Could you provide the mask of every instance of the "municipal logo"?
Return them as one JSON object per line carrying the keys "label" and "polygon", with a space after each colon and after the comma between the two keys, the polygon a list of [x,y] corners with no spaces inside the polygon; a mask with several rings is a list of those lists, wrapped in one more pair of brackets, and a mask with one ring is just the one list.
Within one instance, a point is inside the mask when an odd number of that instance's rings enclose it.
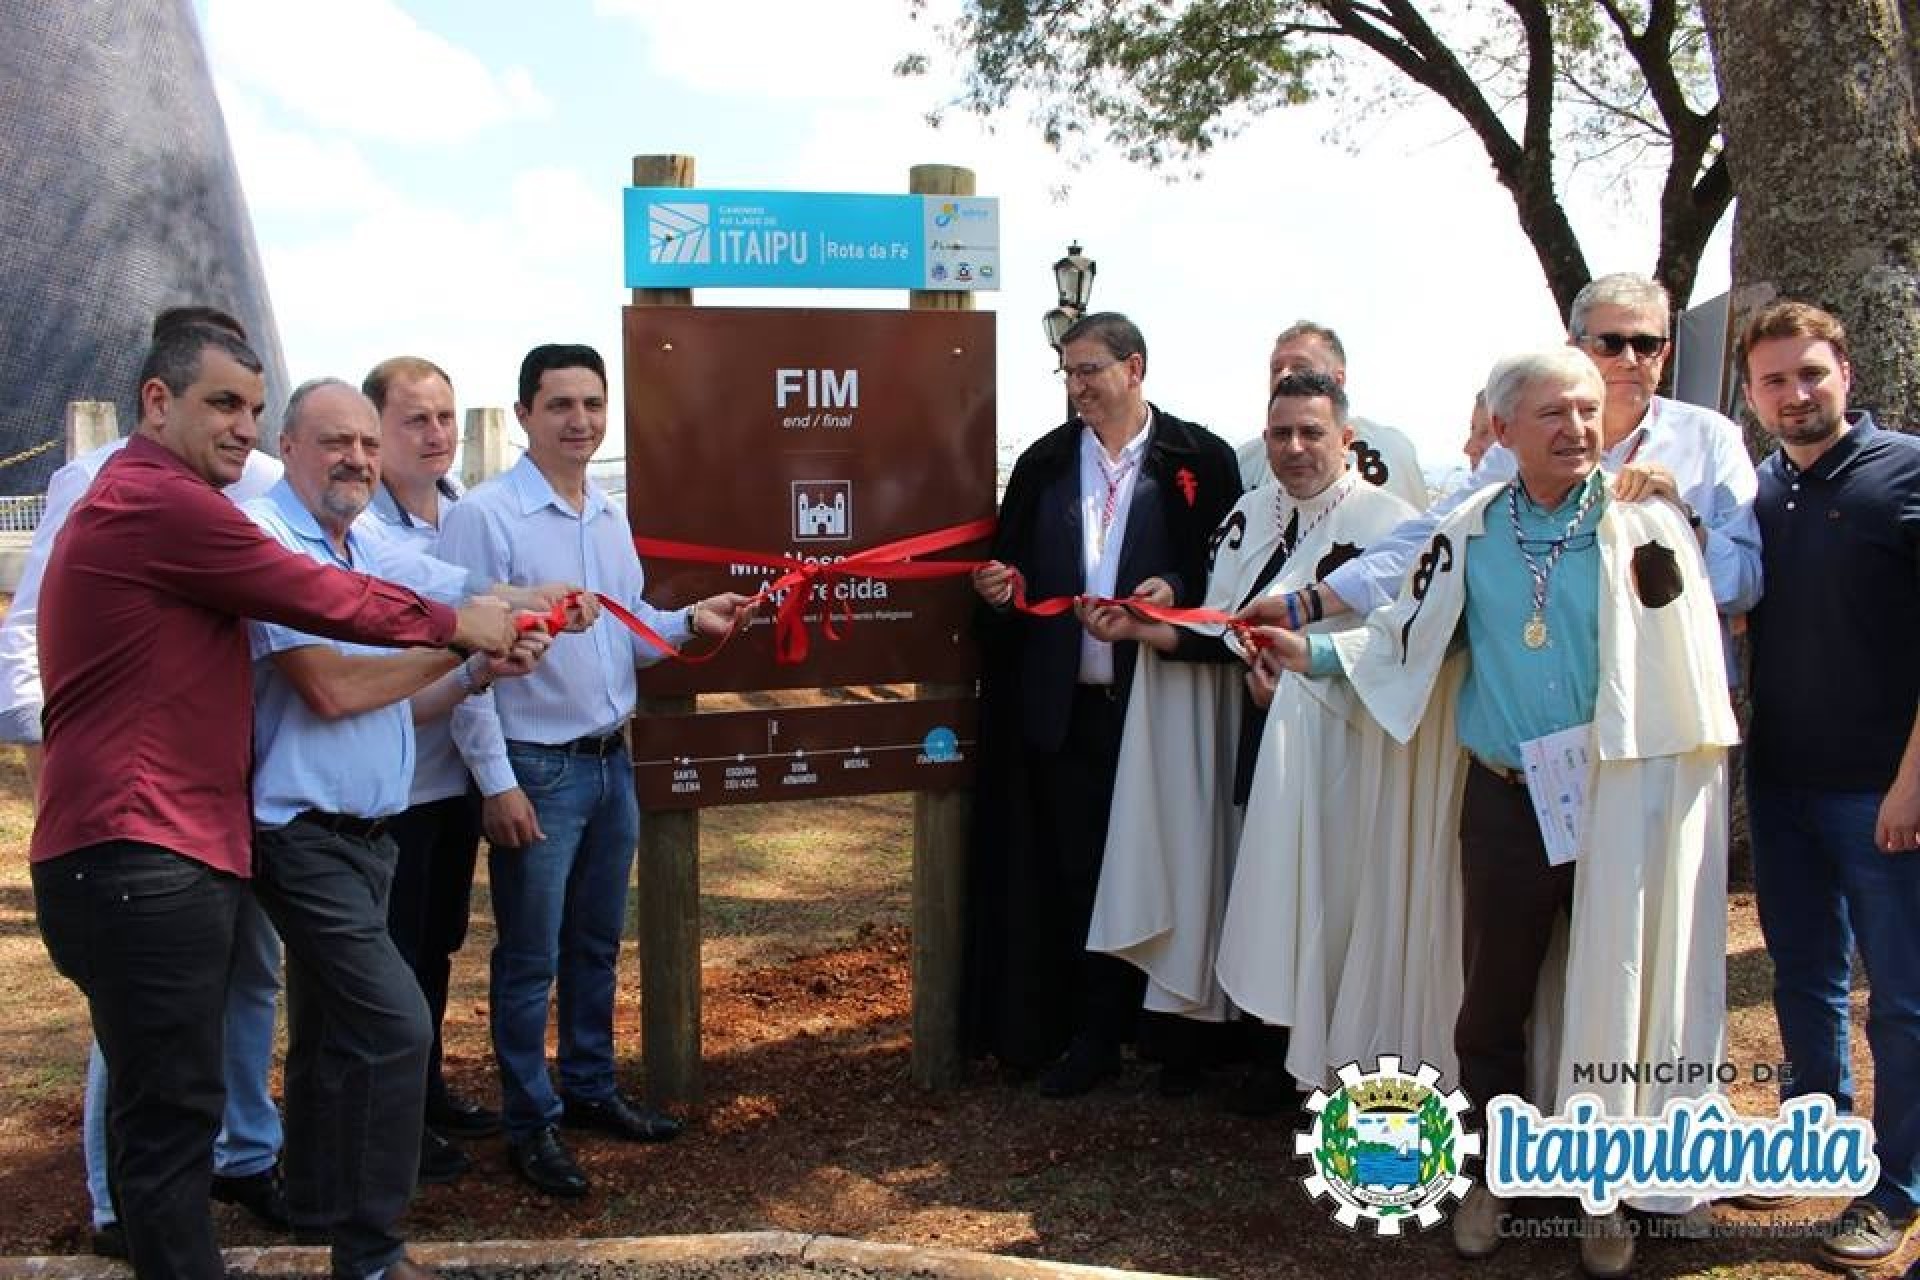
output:
{"label": "municipal logo", "polygon": [[712,240],[710,232],[710,206],[705,203],[656,202],[649,204],[649,261],[653,263],[679,265],[712,263]]}
{"label": "municipal logo", "polygon": [[1460,1172],[1466,1157],[1480,1155],[1480,1136],[1467,1131],[1461,1118],[1470,1105],[1462,1091],[1440,1092],[1438,1070],[1424,1061],[1412,1075],[1401,1070],[1398,1056],[1380,1055],[1374,1071],[1362,1072],[1357,1062],[1339,1068],[1333,1093],[1316,1090],[1306,1105],[1314,1119],[1295,1139],[1295,1150],[1313,1169],[1301,1182],[1312,1198],[1331,1202],[1336,1221],[1352,1230],[1365,1217],[1381,1236],[1399,1235],[1407,1219],[1426,1229],[1440,1223],[1443,1202],[1464,1196],[1471,1181]]}

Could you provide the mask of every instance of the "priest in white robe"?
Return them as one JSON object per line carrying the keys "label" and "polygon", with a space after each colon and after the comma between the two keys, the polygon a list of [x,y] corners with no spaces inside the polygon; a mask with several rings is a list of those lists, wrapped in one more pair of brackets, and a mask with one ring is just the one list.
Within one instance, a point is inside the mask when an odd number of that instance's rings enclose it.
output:
{"label": "priest in white robe", "polygon": [[[1551,1029],[1529,1021],[1538,991],[1563,978],[1549,1096],[1531,1100],[1557,1110],[1575,1093],[1596,1093],[1611,1115],[1657,1116],[1670,1098],[1711,1090],[1711,1083],[1657,1082],[1688,1074],[1630,1069],[1674,1062],[1707,1066],[1720,1062],[1725,1032],[1725,751],[1736,739],[1712,597],[1695,535],[1672,503],[1614,501],[1598,468],[1603,382],[1582,352],[1564,347],[1501,361],[1486,387],[1496,435],[1518,461],[1518,478],[1477,492],[1440,524],[1396,601],[1371,615],[1365,629],[1322,638],[1263,629],[1259,662],[1321,677],[1343,671],[1372,717],[1402,741],[1453,692],[1440,686],[1459,672],[1454,728],[1467,755],[1457,832],[1436,831],[1431,865],[1456,862],[1462,888],[1463,994],[1455,1031],[1461,1086],[1479,1106],[1501,1094],[1527,1094],[1527,1054],[1540,1051]],[[1568,732],[1592,760],[1571,861],[1551,862],[1523,771],[1524,744]],[[1633,1239],[1619,1211],[1586,1224],[1581,1259],[1589,1276],[1624,1275],[1632,1263]],[[1455,1247],[1471,1258],[1498,1248],[1505,1205],[1477,1184],[1454,1218]],[[1569,932],[1563,974],[1542,973],[1560,920]],[[1445,663],[1460,648],[1464,664]]]}
{"label": "priest in white robe", "polygon": [[[1181,627],[1144,620],[1117,606],[1090,609],[1085,625],[1100,640],[1141,640],[1141,660],[1135,670],[1088,948],[1123,957],[1147,973],[1146,1010],[1210,1022],[1224,1021],[1233,1011],[1215,978],[1214,961],[1265,713],[1250,696],[1240,655],[1222,626]],[[1297,591],[1411,514],[1405,503],[1360,478],[1346,461],[1352,436],[1343,388],[1329,375],[1306,373],[1282,377],[1271,397],[1265,438],[1269,461],[1267,481],[1243,497],[1215,534],[1205,606],[1230,613],[1262,595]],[[1177,1035],[1162,1079],[1163,1091],[1183,1091],[1174,1080],[1191,1065],[1181,1060]]]}

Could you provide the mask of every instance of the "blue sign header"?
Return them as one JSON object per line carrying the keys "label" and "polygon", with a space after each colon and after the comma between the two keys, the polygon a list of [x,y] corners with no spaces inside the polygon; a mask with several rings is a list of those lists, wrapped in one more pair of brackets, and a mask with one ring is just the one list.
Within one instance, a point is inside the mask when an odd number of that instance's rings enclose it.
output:
{"label": "blue sign header", "polygon": [[668,188],[628,188],[625,192],[625,275],[628,288],[775,287],[979,290],[999,287],[997,199],[954,196],[783,192]]}

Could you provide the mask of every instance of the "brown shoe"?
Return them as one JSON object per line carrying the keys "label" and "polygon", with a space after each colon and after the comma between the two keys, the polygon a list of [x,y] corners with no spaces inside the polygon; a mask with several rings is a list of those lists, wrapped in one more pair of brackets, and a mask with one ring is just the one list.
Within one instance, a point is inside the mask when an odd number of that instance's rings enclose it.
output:
{"label": "brown shoe", "polygon": [[1459,1257],[1472,1260],[1489,1257],[1498,1249],[1503,1239],[1501,1228],[1509,1202],[1492,1194],[1483,1183],[1472,1186],[1454,1214],[1452,1221],[1453,1242]]}
{"label": "brown shoe", "polygon": [[1774,1194],[1750,1193],[1733,1196],[1726,1203],[1737,1209],[1748,1211],[1775,1211],[1799,1205],[1810,1198],[1803,1194]]}
{"label": "brown shoe", "polygon": [[1833,1222],[1829,1233],[1820,1243],[1821,1252],[1827,1260],[1845,1267],[1870,1267],[1890,1258],[1899,1252],[1916,1222],[1915,1214],[1896,1220],[1871,1200],[1860,1198],[1854,1200]]}
{"label": "brown shoe", "polygon": [[385,1280],[437,1280],[437,1273],[404,1255],[385,1269]]}
{"label": "brown shoe", "polygon": [[1581,1267],[1585,1274],[1595,1280],[1616,1280],[1630,1273],[1635,1255],[1635,1235],[1623,1209],[1617,1208],[1606,1215],[1583,1215],[1580,1242]]}

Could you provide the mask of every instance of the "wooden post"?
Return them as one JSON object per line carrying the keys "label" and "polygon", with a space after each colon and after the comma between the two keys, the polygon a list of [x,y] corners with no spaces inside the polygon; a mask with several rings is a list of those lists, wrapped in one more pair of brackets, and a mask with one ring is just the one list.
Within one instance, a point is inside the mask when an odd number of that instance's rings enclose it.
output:
{"label": "wooden post", "polygon": [[[915,793],[911,916],[912,922],[912,1025],[911,1074],[915,1084],[932,1089],[952,1088],[960,1082],[962,1071],[959,1018],[965,938],[964,897],[971,798],[967,791]],[[910,192],[917,194],[975,195],[975,174],[968,168],[930,164],[914,166],[910,172]],[[975,303],[971,291],[910,291],[910,310],[972,310]],[[920,684],[918,697],[967,697],[972,691],[964,685]]]}
{"label": "wooden post", "polygon": [[[698,1102],[703,1095],[700,1066],[701,984],[699,865],[699,812],[690,810],[643,813],[636,869],[636,899],[642,999],[641,1015],[645,1098],[654,1105]],[[693,156],[649,155],[632,158],[632,185],[647,187],[693,187],[695,168]],[[690,289],[634,289],[633,306],[691,305]],[[685,697],[643,697],[639,710],[642,715],[686,714],[695,711],[696,699]]]}
{"label": "wooden post", "polygon": [[468,409],[465,414],[461,455],[461,483],[470,488],[498,474],[505,469],[506,431],[506,410],[497,407]]}
{"label": "wooden post", "polygon": [[71,461],[119,438],[116,405],[110,401],[82,401],[68,402],[65,424],[66,460]]}

